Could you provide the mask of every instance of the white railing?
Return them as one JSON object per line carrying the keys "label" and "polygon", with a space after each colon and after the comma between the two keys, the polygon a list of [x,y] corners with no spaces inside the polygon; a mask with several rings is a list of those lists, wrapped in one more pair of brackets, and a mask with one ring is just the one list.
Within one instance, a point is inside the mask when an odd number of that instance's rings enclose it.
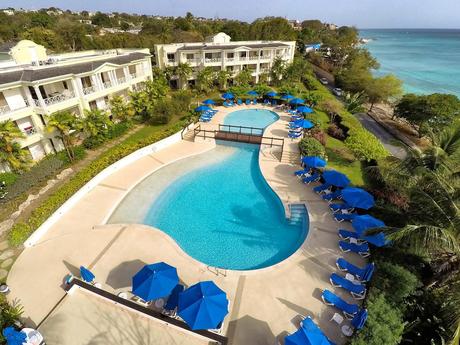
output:
{"label": "white railing", "polygon": [[195,58],[193,59],[187,59],[186,62],[189,63],[199,63],[203,60],[201,59]]}
{"label": "white railing", "polygon": [[112,87],[113,85],[111,81],[107,81],[103,83],[104,88],[107,89]]}
{"label": "white railing", "polygon": [[93,93],[97,91],[96,90],[94,86],[89,86],[91,87],[87,87],[83,89],[83,93],[84,95],[88,95]]}
{"label": "white railing", "polygon": [[269,73],[270,71],[270,69],[268,68],[260,68],[259,72],[262,73]]}
{"label": "white railing", "polygon": [[2,115],[7,113],[11,111],[10,107],[7,105],[3,105],[5,106],[0,106],[0,114]]}
{"label": "white railing", "polygon": [[228,62],[232,62],[235,61],[235,58],[226,58],[227,63]]}
{"label": "white railing", "polygon": [[69,91],[65,94],[60,94],[44,99],[44,102],[47,106],[59,103],[75,97],[74,93],[73,91]]}
{"label": "white railing", "polygon": [[260,56],[260,59],[263,60],[267,60],[271,59],[271,56]]}
{"label": "white railing", "polygon": [[40,103],[38,99],[33,99],[33,105],[37,107],[41,106],[40,105]]}
{"label": "white railing", "polygon": [[259,56],[251,56],[250,55],[249,60],[258,60],[259,58]]}
{"label": "white railing", "polygon": [[121,77],[117,79],[117,82],[118,84],[122,84],[126,83],[126,79],[125,77]]}
{"label": "white railing", "polygon": [[137,78],[137,74],[136,73],[132,73],[131,75],[130,73],[130,78],[132,79],[136,79]]}
{"label": "white railing", "polygon": [[205,61],[207,63],[220,62],[223,60],[220,58],[206,58]]}

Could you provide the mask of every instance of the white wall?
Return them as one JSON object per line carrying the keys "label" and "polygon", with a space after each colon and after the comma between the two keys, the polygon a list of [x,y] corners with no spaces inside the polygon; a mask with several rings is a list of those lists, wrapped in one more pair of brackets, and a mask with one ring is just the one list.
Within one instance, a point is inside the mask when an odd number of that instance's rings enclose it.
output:
{"label": "white wall", "polygon": [[14,89],[6,90],[2,91],[7,103],[11,110],[14,110],[23,108],[27,105],[26,104],[22,95],[20,91],[20,88],[16,88]]}

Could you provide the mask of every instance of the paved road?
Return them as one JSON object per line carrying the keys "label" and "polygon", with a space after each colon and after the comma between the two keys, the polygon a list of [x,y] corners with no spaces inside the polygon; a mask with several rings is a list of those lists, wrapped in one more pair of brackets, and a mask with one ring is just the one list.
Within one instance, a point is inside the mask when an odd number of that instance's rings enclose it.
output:
{"label": "paved road", "polygon": [[373,119],[365,113],[359,113],[355,114],[356,118],[360,121],[365,128],[376,136],[382,143],[389,152],[394,156],[401,159],[405,158],[407,154],[403,143],[400,143],[400,145],[395,145],[395,141],[400,141],[387,131],[379,124]]}

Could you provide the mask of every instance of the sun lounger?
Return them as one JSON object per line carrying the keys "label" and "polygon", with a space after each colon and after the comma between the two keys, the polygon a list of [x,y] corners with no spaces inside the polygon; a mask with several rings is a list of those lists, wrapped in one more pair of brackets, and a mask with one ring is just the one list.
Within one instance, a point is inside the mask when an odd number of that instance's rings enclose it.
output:
{"label": "sun lounger", "polygon": [[251,102],[250,99],[246,99],[245,102],[246,105],[250,105]]}
{"label": "sun lounger", "polygon": [[271,102],[267,99],[264,99],[263,104],[265,105],[269,105],[270,103]]}
{"label": "sun lounger", "polygon": [[340,199],[342,195],[342,194],[341,190],[336,190],[336,191],[322,195],[323,200],[330,201],[334,200],[335,199]]}
{"label": "sun lounger", "polygon": [[302,136],[302,132],[299,132],[291,131],[288,133],[288,137],[293,139],[298,138]]}
{"label": "sun lounger", "polygon": [[327,190],[330,190],[328,189],[332,186],[328,183],[325,183],[319,186],[314,187],[313,190],[315,192],[320,194]]}
{"label": "sun lounger", "polygon": [[299,170],[295,172],[294,171],[294,175],[300,178],[305,175],[309,173],[311,169],[309,168],[304,168],[306,169]]}
{"label": "sun lounger", "polygon": [[257,105],[258,102],[257,99],[254,99],[252,103],[254,104],[252,105]]}
{"label": "sun lounger", "polygon": [[320,175],[318,172],[315,172],[314,174],[308,177],[303,178],[302,181],[303,183],[308,184],[315,181],[319,180],[321,176]]}
{"label": "sun lounger", "polygon": [[345,210],[349,213],[353,212],[354,208],[345,203],[338,204],[334,203],[330,204],[329,206],[333,213],[340,211],[343,213],[342,211]]}
{"label": "sun lounger", "polygon": [[244,102],[240,99],[238,99],[237,102],[238,105],[242,105],[243,103]]}
{"label": "sun lounger", "polygon": [[348,262],[344,259],[342,258],[338,258],[336,262],[336,266],[337,266],[339,270],[347,272],[355,276],[355,277],[363,282],[369,282],[373,274],[375,267],[374,263],[370,263],[365,266],[364,268],[360,268]]}
{"label": "sun lounger", "polygon": [[340,213],[334,213],[333,215],[334,219],[338,222],[341,222],[345,220],[350,221],[357,215],[354,213],[346,213],[348,214]]}
{"label": "sun lounger", "polygon": [[326,289],[325,289],[322,294],[322,299],[324,303],[328,305],[333,306],[342,311],[346,318],[350,320],[352,319],[354,315],[358,313],[359,309],[358,305],[354,304],[350,304],[345,301],[341,298],[330,291]]}
{"label": "sun lounger", "polygon": [[366,243],[359,244],[351,243],[344,241],[339,241],[339,248],[344,252],[350,252],[350,251],[358,254],[362,256],[362,257],[366,257],[370,255],[369,248],[368,244]]}
{"label": "sun lounger", "polygon": [[340,238],[345,239],[350,239],[350,238],[358,240],[359,239],[359,235],[355,232],[354,231],[350,231],[342,229],[341,230],[340,228],[338,233]]}
{"label": "sun lounger", "polygon": [[176,316],[176,312],[178,305],[179,298],[179,294],[183,291],[184,291],[184,286],[180,284],[177,284],[172,291],[164,307],[163,308],[163,312],[164,314],[169,316],[174,317]]}
{"label": "sun lounger", "polygon": [[359,283],[355,283],[347,279],[342,277],[336,273],[332,273],[330,277],[330,281],[333,286],[342,288],[350,292],[351,295],[356,299],[364,299],[364,298],[366,294],[366,287],[363,285]]}

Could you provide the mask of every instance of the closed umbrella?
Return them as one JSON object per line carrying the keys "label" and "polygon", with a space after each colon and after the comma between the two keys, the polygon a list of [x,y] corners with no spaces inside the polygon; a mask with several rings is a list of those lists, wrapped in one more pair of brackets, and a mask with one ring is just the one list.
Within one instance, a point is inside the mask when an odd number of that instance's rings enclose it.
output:
{"label": "closed umbrella", "polygon": [[83,266],[80,266],[80,275],[82,279],[86,282],[91,283],[95,278],[95,276],[90,270]]}
{"label": "closed umbrella", "polygon": [[159,262],[151,265],[146,265],[132,277],[132,290],[134,294],[146,301],[149,301],[164,297],[169,295],[179,281],[176,268],[163,262]]}
{"label": "closed umbrella", "polygon": [[297,109],[298,112],[303,113],[313,113],[313,109],[307,106],[298,106]]}
{"label": "closed umbrella", "polygon": [[206,105],[214,105],[216,102],[211,99],[208,99],[202,102],[202,103]]}
{"label": "closed umbrella", "polygon": [[389,244],[389,242],[386,238],[385,234],[383,232],[379,232],[379,233],[372,235],[362,237],[362,239],[372,244],[377,247],[382,247],[388,244]]}
{"label": "closed umbrella", "polygon": [[204,105],[201,105],[194,109],[195,111],[196,112],[202,112],[211,110],[212,109],[208,106]]}
{"label": "closed umbrella", "polygon": [[271,91],[267,93],[266,94],[267,97],[272,97],[270,98],[277,96],[277,93],[273,91]]}
{"label": "closed umbrella", "polygon": [[289,103],[292,105],[296,105],[303,104],[304,102],[304,100],[299,98],[296,98],[292,99]]}
{"label": "closed umbrella", "polygon": [[187,289],[179,295],[178,315],[187,323],[192,330],[207,329],[214,329],[219,328],[223,320],[228,313],[228,300],[224,291],[223,291],[211,281],[205,281],[196,284]]}
{"label": "closed umbrella", "polygon": [[334,186],[343,188],[349,185],[350,181],[344,174],[334,170],[328,170],[330,171],[325,171],[322,176],[326,182],[327,183]]}
{"label": "closed umbrella", "polygon": [[228,92],[229,93],[224,93],[222,96],[223,99],[233,99],[234,97],[234,95],[233,94]]}
{"label": "closed umbrella", "polygon": [[368,313],[367,309],[362,309],[354,316],[351,322],[351,323],[356,330],[361,330],[364,326],[366,322],[368,317]]}
{"label": "closed umbrella", "polygon": [[302,162],[307,166],[311,168],[316,168],[325,167],[326,165],[326,161],[323,159],[317,156],[306,156],[302,158]]}
{"label": "closed umbrella", "polygon": [[385,227],[385,226],[384,222],[370,215],[365,214],[367,215],[361,215],[355,216],[352,220],[352,226],[359,235],[362,236],[368,229]]}
{"label": "closed umbrella", "polygon": [[332,345],[333,343],[326,337],[322,331],[313,321],[310,317],[308,317],[302,321],[302,326],[294,334],[290,335],[285,338],[285,345]]}
{"label": "closed umbrella", "polygon": [[17,331],[17,330],[12,327],[6,327],[2,332],[3,336],[5,339],[7,343],[7,345],[21,345],[25,343],[27,343],[27,336],[25,333]]}
{"label": "closed umbrella", "polygon": [[374,206],[375,202],[374,197],[366,191],[360,188],[348,187],[342,190],[342,197],[345,202],[352,207],[364,209],[368,209]]}

